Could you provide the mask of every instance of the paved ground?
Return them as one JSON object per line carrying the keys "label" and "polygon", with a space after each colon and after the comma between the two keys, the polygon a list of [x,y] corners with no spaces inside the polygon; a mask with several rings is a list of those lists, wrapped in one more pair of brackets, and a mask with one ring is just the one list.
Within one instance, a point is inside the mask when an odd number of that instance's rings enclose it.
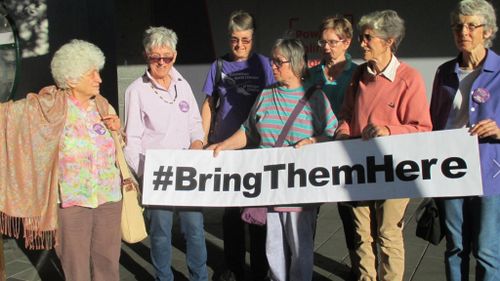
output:
{"label": "paved ground", "polygon": [[[315,242],[315,281],[338,280],[347,280],[347,275],[349,268],[349,262],[340,220],[335,204],[324,204],[321,209],[318,220],[318,227]],[[412,200],[406,214],[406,225],[404,231],[406,247],[406,257],[405,280],[424,281],[445,280],[443,258],[444,242],[437,246],[430,245],[414,235],[416,226],[414,216],[415,209],[421,199]],[[30,280],[37,280],[56,281],[63,280],[58,265],[57,259],[52,251],[27,251],[22,249],[22,242],[11,239],[4,238],[4,248],[7,276],[7,281]],[[122,244],[121,267],[121,280],[127,281],[138,280],[146,281],[153,280],[153,271],[149,256],[149,241],[131,245]],[[208,253],[208,264],[211,278],[212,274],[223,267],[221,224],[222,209],[206,209],[205,214],[205,224]],[[175,228],[173,260],[172,265],[176,275],[175,281],[188,281],[187,269],[185,265],[185,250],[183,241],[178,228]]]}

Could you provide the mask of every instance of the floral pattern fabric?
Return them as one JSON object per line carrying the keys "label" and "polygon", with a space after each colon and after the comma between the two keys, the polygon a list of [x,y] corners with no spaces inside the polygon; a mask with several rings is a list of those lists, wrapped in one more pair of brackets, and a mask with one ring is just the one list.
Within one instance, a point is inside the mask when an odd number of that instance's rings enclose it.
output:
{"label": "floral pattern fabric", "polygon": [[118,202],[121,198],[119,169],[115,165],[115,145],[110,133],[105,126],[97,110],[95,102],[91,100],[87,108],[82,107],[77,100],[69,97],[66,121],[60,145],[59,160],[59,179],[60,195],[59,200],[63,208],[74,206],[94,208],[106,202]]}

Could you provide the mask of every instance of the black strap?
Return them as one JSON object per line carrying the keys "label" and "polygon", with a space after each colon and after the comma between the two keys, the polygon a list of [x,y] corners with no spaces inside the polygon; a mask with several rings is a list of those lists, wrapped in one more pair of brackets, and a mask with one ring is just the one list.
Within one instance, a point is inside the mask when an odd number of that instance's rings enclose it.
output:
{"label": "black strap", "polygon": [[304,107],[307,102],[315,91],[319,88],[315,85],[309,88],[304,95],[298,102],[294,109],[287,120],[275,144],[274,143],[274,147],[279,147],[283,146],[286,137],[291,127],[298,115]]}
{"label": "black strap", "polygon": [[219,85],[219,84],[222,80],[222,73],[223,59],[219,57],[219,58],[216,59],[216,75],[214,81],[215,79],[215,86]]}
{"label": "black strap", "polygon": [[215,128],[216,116],[219,104],[220,95],[218,89],[218,87],[222,81],[222,73],[223,59],[219,57],[219,58],[216,59],[216,69],[213,88],[211,102],[210,106],[211,114],[211,120],[209,132],[209,139],[214,133]]}

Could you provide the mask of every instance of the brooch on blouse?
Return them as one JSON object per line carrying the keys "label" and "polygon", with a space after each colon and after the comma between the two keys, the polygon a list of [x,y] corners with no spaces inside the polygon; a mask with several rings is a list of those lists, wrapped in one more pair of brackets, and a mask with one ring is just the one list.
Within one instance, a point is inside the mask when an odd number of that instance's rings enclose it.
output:
{"label": "brooch on blouse", "polygon": [[95,123],[92,127],[95,132],[100,135],[104,135],[106,132],[106,130],[104,126],[98,123]]}
{"label": "brooch on blouse", "polygon": [[487,89],[483,88],[478,88],[473,92],[472,97],[472,98],[475,102],[480,103],[485,103],[490,97],[490,93]]}

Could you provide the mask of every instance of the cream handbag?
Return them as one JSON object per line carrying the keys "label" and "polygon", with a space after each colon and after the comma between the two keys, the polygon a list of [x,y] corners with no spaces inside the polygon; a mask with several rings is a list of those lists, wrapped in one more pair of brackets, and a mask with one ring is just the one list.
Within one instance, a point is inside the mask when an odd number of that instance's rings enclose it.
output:
{"label": "cream handbag", "polygon": [[[123,202],[122,211],[121,222],[122,240],[128,243],[136,243],[142,241],[147,237],[147,233],[143,213],[143,207],[139,204],[141,196],[138,183],[132,175],[125,159],[123,148],[125,144],[122,137],[115,131],[110,131],[112,137],[115,143],[116,151],[116,161],[121,174],[122,184],[122,204]],[[116,114],[114,109],[110,105],[109,113]]]}

